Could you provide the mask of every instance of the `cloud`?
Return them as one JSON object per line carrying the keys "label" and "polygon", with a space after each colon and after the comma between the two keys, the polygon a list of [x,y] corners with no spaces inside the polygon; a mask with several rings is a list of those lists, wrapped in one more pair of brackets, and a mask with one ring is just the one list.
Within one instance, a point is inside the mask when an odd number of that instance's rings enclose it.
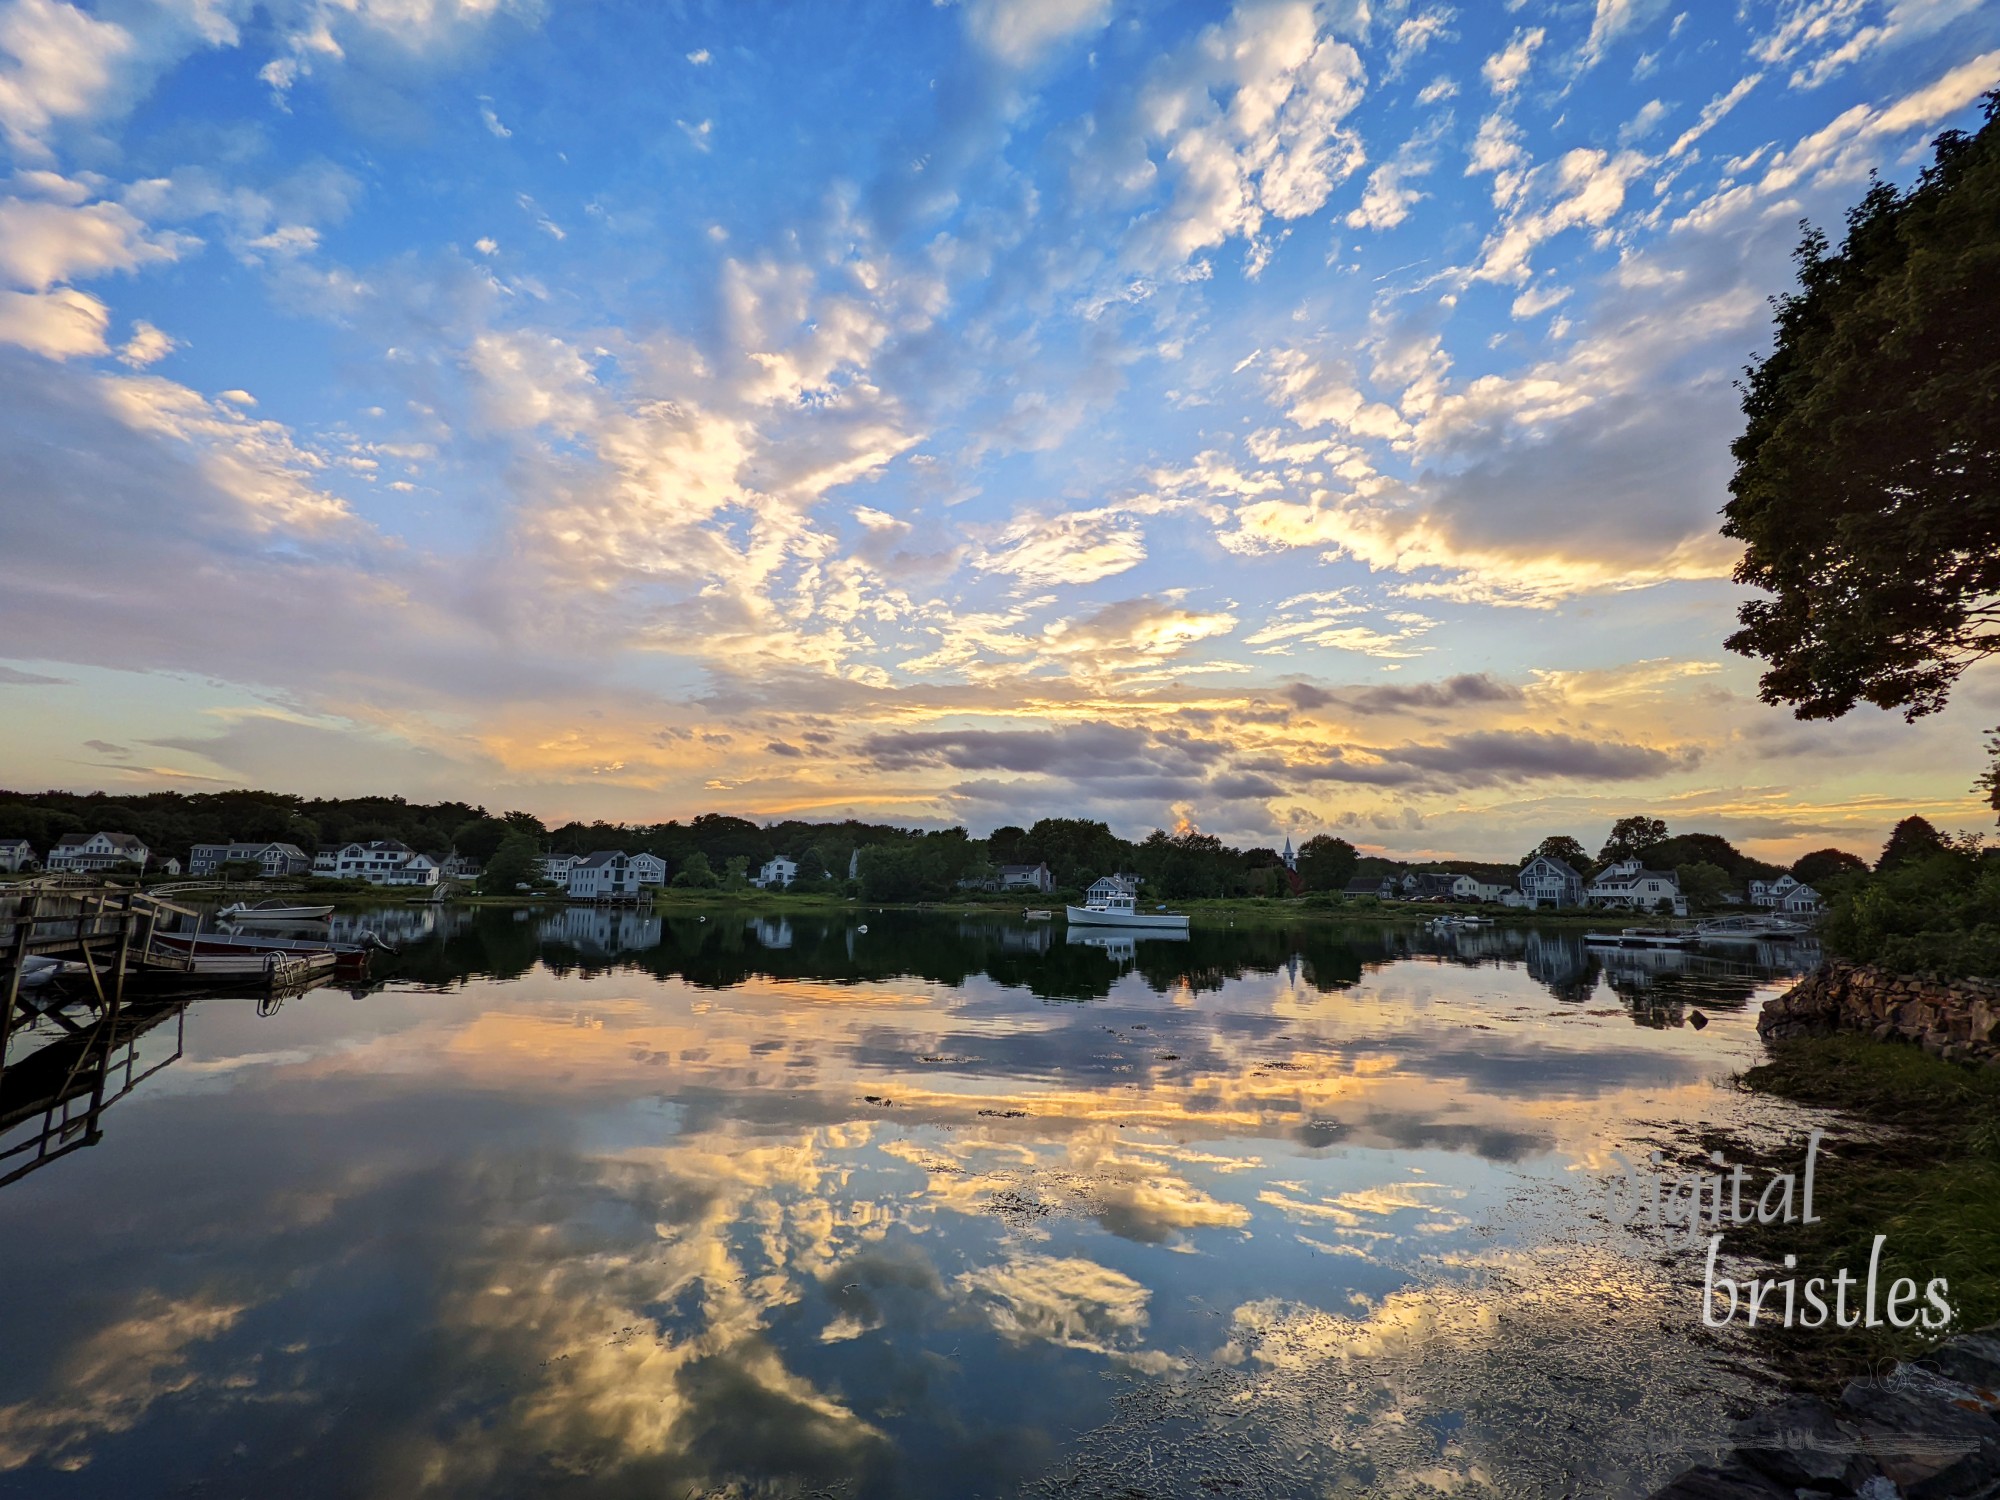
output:
{"label": "cloud", "polygon": [[965,7],[967,29],[977,46],[1011,69],[1031,66],[1059,45],[1103,27],[1111,16],[1111,0],[969,0]]}
{"label": "cloud", "polygon": [[63,286],[48,292],[17,292],[0,290],[0,342],[19,346],[47,358],[59,360],[100,355],[108,352],[105,337],[109,324],[109,311],[97,297]]}
{"label": "cloud", "polygon": [[1130,515],[1111,510],[1020,517],[1001,531],[992,544],[975,555],[974,563],[986,571],[1011,575],[1027,586],[1086,585],[1131,569],[1146,558],[1143,532]]}
{"label": "cloud", "polygon": [[1582,52],[1582,66],[1587,68],[1599,61],[1612,43],[1650,23],[1667,9],[1668,0],[1598,0],[1591,28]]}
{"label": "cloud", "polygon": [[54,283],[116,271],[131,271],[143,265],[172,260],[180,253],[178,244],[152,236],[143,222],[120,204],[103,202],[80,204],[34,199],[0,198],[0,276],[23,288],[44,292]]}
{"label": "cloud", "polygon": [[132,335],[118,351],[119,361],[134,369],[144,368],[158,362],[180,346],[176,340],[145,320],[137,320],[133,325]]}
{"label": "cloud", "polygon": [[41,686],[74,685],[72,679],[53,677],[24,671],[0,664],[0,686]]}
{"label": "cloud", "polygon": [[1505,99],[1518,91],[1530,69],[1534,55],[1547,38],[1545,28],[1519,29],[1501,51],[1490,56],[1482,66],[1482,74],[1495,96]]}
{"label": "cloud", "polygon": [[0,130],[14,149],[35,157],[43,153],[43,138],[58,121],[87,119],[107,104],[118,85],[118,70],[137,49],[132,35],[114,22],[102,20],[60,0],[11,0],[0,8]]}

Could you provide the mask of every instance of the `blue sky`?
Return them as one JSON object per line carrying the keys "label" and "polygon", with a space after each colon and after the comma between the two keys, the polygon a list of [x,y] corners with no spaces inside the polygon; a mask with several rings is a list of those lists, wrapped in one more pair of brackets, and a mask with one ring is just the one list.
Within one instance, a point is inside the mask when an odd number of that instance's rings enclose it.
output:
{"label": "blue sky", "polygon": [[1130,834],[1183,822],[1258,843],[1332,827],[1392,853],[1510,854],[1551,830],[1593,839],[1626,810],[1729,833],[1767,852],[1874,842],[1906,811],[1972,825],[1979,728],[2000,718],[2000,682],[1976,673],[1939,719],[1802,726],[1755,701],[1755,668],[1721,651],[1739,595],[1717,524],[1737,421],[1731,380],[1762,348],[1802,219],[1834,224],[1874,171],[1907,180],[1939,129],[1969,127],[2000,76],[2000,13],[1958,0],[1821,0],[1708,9],[1649,3],[1126,6],[1105,0],[715,7],[445,0],[0,1],[0,650],[0,782],[18,786],[256,786],[463,796],[558,817],[812,812],[972,824],[1089,811]]}

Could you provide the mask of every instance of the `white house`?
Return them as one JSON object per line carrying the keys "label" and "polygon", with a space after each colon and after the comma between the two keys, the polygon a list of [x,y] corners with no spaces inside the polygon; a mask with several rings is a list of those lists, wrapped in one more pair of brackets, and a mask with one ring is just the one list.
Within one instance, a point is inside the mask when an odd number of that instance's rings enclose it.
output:
{"label": "white house", "polygon": [[187,870],[191,876],[210,876],[218,873],[226,863],[257,863],[261,877],[267,878],[303,874],[314,867],[314,860],[296,845],[282,842],[233,842],[224,844],[196,844],[191,847]]}
{"label": "white house", "polygon": [[798,867],[797,862],[788,856],[781,854],[775,856],[763,866],[758,875],[751,880],[751,884],[761,889],[786,889],[796,880]]}
{"label": "white house", "polygon": [[1002,890],[1032,890],[1043,893],[1054,891],[1055,885],[1052,873],[1045,862],[1032,865],[1016,864],[1004,864],[999,867],[999,885]]}
{"label": "white house", "polygon": [[574,863],[567,872],[566,890],[571,900],[608,900],[637,898],[641,883],[629,857],[621,851],[596,851]]}
{"label": "white house", "polygon": [[1797,915],[1811,915],[1820,912],[1824,903],[1817,890],[1787,873],[1770,882],[1754,880],[1747,886],[1751,905]]}
{"label": "white house", "polygon": [[87,837],[76,834],[63,835],[49,854],[46,867],[52,871],[105,871],[134,867],[143,870],[150,859],[150,851],[142,841],[129,834],[99,832]]}
{"label": "white house", "polygon": [[1644,911],[1670,910],[1676,916],[1686,916],[1688,908],[1675,873],[1646,869],[1638,858],[1629,858],[1606,867],[1591,882],[1585,894],[1586,904],[1595,907],[1620,907]]}
{"label": "white house", "polygon": [[539,872],[542,879],[567,888],[569,873],[581,861],[577,855],[551,855],[541,856],[538,862]]}
{"label": "white house", "polygon": [[643,852],[630,857],[631,868],[636,872],[639,885],[643,887],[664,887],[667,882],[667,863],[665,859],[653,854]]}
{"label": "white house", "polygon": [[442,878],[464,881],[474,881],[480,876],[482,869],[481,863],[470,856],[453,851],[447,855],[440,868]]}
{"label": "white house", "polygon": [[20,838],[0,839],[0,871],[17,872],[32,867],[37,861],[35,853],[27,840]]}
{"label": "white house", "polygon": [[1518,876],[1518,883],[1526,904],[1532,907],[1553,906],[1559,908],[1579,905],[1583,899],[1583,878],[1567,863],[1538,854],[1522,868]]}
{"label": "white house", "polygon": [[435,886],[442,872],[437,862],[394,840],[375,840],[364,843],[357,842],[318,851],[312,866],[313,874],[334,878],[365,881],[371,884],[389,886]]}
{"label": "white house", "polygon": [[1771,882],[1752,880],[1748,885],[1750,905],[1795,914],[1814,914],[1822,909],[1822,898],[1815,888],[1801,882],[1787,872]]}
{"label": "white house", "polygon": [[1139,885],[1138,877],[1122,874],[1102,876],[1089,887],[1086,893],[1086,904],[1098,904],[1113,896],[1135,896]]}

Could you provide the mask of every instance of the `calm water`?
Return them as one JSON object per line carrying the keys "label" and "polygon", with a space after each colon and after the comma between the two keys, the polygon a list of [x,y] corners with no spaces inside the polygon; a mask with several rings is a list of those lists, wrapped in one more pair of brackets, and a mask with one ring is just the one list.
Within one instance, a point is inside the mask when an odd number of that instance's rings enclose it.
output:
{"label": "calm water", "polygon": [[1657,1258],[1595,1226],[1589,1174],[1688,1119],[1789,1131],[1794,1123],[1728,1089],[1727,1075],[1755,1054],[1754,1004],[1773,988],[1783,955],[1593,955],[1575,934],[1243,926],[1121,947],[1068,942],[1060,927],[878,911],[830,921],[714,917],[705,923],[578,910],[445,912],[406,907],[340,918],[404,945],[367,990],[316,990],[264,1015],[253,998],[202,998],[139,1039],[133,1073],[165,1062],[101,1115],[102,1139],[0,1188],[0,1494],[44,1496],[753,1496],[1630,1494],[1715,1451],[1747,1381],[1737,1354],[1698,1342],[1693,1295]]}

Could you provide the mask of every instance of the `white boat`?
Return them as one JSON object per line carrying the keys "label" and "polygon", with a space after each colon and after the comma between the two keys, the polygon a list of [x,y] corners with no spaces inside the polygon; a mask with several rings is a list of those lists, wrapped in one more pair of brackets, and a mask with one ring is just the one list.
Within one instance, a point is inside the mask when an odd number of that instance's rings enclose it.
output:
{"label": "white boat", "polygon": [[1142,913],[1136,909],[1136,896],[1128,891],[1112,891],[1082,907],[1066,905],[1067,922],[1073,926],[1083,926],[1187,932],[1190,919],[1184,914],[1161,912]]}
{"label": "white boat", "polygon": [[261,921],[294,922],[322,920],[330,916],[334,909],[334,905],[291,905],[274,899],[253,904],[238,902],[220,910],[218,917],[237,922],[254,922]]}

